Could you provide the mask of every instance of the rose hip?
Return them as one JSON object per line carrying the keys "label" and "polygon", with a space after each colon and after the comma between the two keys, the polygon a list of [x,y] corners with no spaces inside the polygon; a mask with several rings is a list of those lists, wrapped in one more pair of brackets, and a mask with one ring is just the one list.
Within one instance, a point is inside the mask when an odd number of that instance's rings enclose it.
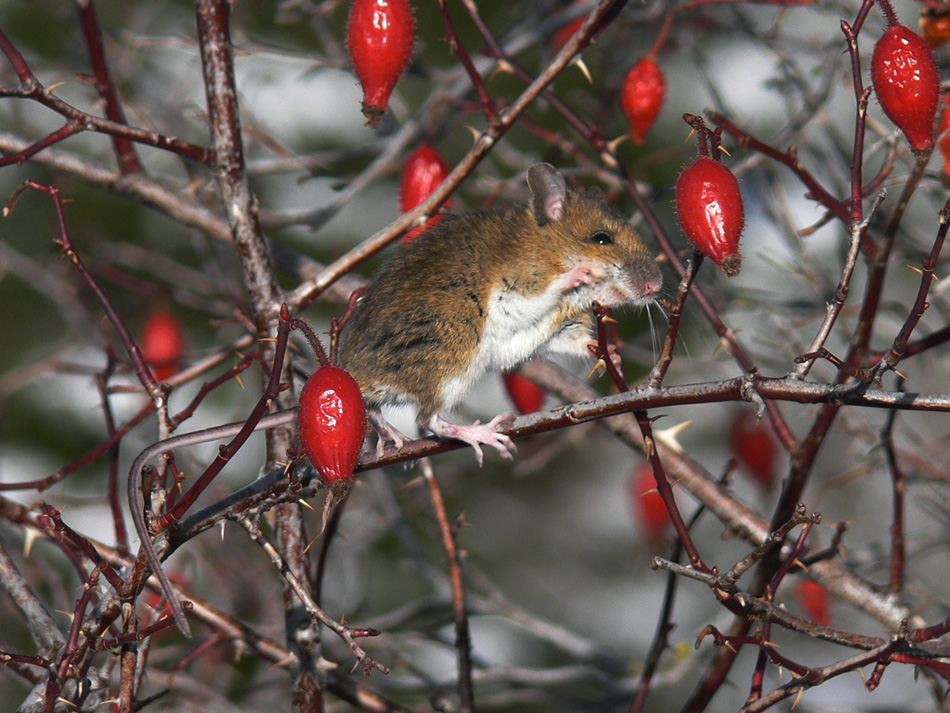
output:
{"label": "rose hip", "polygon": [[410,60],[415,37],[415,23],[411,8],[407,0],[354,0],[350,13],[348,29],[348,47],[351,59],[364,92],[362,109],[369,125],[375,128],[386,109],[391,93]]}
{"label": "rose hip", "polygon": [[890,26],[874,47],[871,65],[872,83],[883,111],[905,135],[913,151],[917,154],[925,154],[929,157],[934,145],[933,125],[939,97],[939,78],[932,51],[925,41],[915,33],[898,22],[892,8],[884,1],[882,5]]}
{"label": "rose hip", "polygon": [[620,96],[621,106],[630,124],[630,134],[635,144],[640,144],[655,122],[663,104],[666,84],[665,77],[650,55],[636,62],[626,73]]}

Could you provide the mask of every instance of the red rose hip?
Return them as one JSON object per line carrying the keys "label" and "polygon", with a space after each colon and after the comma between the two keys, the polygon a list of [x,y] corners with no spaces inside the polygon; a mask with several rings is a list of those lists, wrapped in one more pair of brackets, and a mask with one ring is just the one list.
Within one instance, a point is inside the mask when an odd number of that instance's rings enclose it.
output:
{"label": "red rose hip", "polygon": [[308,380],[301,392],[298,409],[298,425],[301,444],[308,457],[320,473],[334,499],[338,500],[345,496],[352,483],[352,477],[364,439],[366,424],[365,406],[361,391],[353,378],[344,370],[331,365],[325,365],[318,369]]}
{"label": "red rose hip", "polygon": [[728,277],[732,277],[740,271],[742,259],[739,249],[739,241],[744,225],[744,209],[738,181],[730,169],[706,155],[702,155],[681,173],[676,184],[676,208],[681,227],[694,246],[718,265]]}
{"label": "red rose hip", "polygon": [[525,377],[515,372],[506,371],[502,374],[506,390],[512,402],[521,414],[533,413],[540,409],[546,394],[544,389]]}
{"label": "red rose hip", "polygon": [[649,130],[654,124],[663,104],[666,84],[665,77],[650,55],[648,55],[633,65],[626,73],[620,96],[621,107],[630,124],[630,134],[635,144],[640,144]]}
{"label": "red rose hip", "polygon": [[166,307],[160,307],[151,311],[143,326],[140,345],[144,360],[150,368],[155,379],[161,383],[178,372],[182,356],[185,350],[185,335],[179,320]]}
{"label": "red rose hip", "polygon": [[656,483],[652,465],[648,462],[636,469],[630,478],[628,485],[630,503],[634,518],[643,536],[652,543],[659,541],[663,536],[671,521],[668,510],[656,488]]}
{"label": "red rose hip", "polygon": [[929,155],[934,145],[933,125],[939,97],[939,78],[932,51],[921,37],[895,20],[892,9],[888,18],[890,26],[874,47],[871,65],[872,83],[883,111],[905,135],[913,151],[919,154],[925,152]]}
{"label": "red rose hip", "polygon": [[748,411],[739,412],[731,425],[729,436],[730,449],[740,463],[744,465],[760,485],[767,489],[775,483],[780,454],[778,442],[767,424],[763,422],[756,422]]}
{"label": "red rose hip", "polygon": [[415,36],[415,24],[411,8],[407,0],[354,0],[350,13],[348,29],[348,48],[354,67],[363,89],[364,95],[362,110],[370,127],[376,127],[387,107],[390,96],[397,82],[410,60]]}
{"label": "red rose hip", "polygon": [[796,586],[796,593],[802,607],[808,616],[814,623],[824,626],[830,625],[830,596],[827,590],[821,585],[811,580],[803,580]]}
{"label": "red rose hip", "polygon": [[943,179],[945,187],[950,185],[950,95],[945,95],[944,100],[945,106],[938,131],[938,143],[941,153],[943,161]]}
{"label": "red rose hip", "polygon": [[[431,195],[431,194],[449,174],[449,166],[445,159],[430,145],[423,144],[408,156],[403,166],[400,185],[400,206],[403,213],[410,211]],[[415,228],[403,238],[403,242],[410,242],[422,232],[424,228]],[[435,225],[443,216],[435,215],[427,221],[426,228]],[[451,204],[451,197],[445,201],[444,206],[448,208]]]}

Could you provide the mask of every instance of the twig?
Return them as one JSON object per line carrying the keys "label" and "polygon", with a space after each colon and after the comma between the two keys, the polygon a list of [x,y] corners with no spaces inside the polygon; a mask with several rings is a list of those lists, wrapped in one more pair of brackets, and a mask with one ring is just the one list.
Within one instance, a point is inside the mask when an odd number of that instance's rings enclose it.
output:
{"label": "twig", "polygon": [[891,546],[889,591],[899,593],[903,590],[906,559],[904,531],[904,511],[906,478],[897,461],[897,456],[893,440],[893,430],[897,415],[897,411],[890,411],[881,432],[881,443],[883,447],[891,478],[892,498]]}
{"label": "twig", "polygon": [[442,537],[443,546],[448,564],[452,592],[456,639],[455,644],[458,654],[458,686],[461,705],[460,710],[464,713],[471,713],[475,710],[474,691],[472,679],[472,648],[468,615],[466,608],[464,584],[462,578],[461,562],[456,541],[456,529],[450,525],[441,492],[429,458],[424,458],[421,462],[422,472],[427,484],[430,497]]}
{"label": "twig", "polygon": [[253,432],[260,429],[284,426],[289,422],[286,416],[279,419],[269,418],[264,415],[270,404],[280,390],[280,377],[289,331],[289,313],[285,307],[281,314],[275,357],[268,386],[252,413],[234,434],[226,427],[207,429],[196,438],[195,434],[188,434],[167,440],[142,452],[132,465],[128,483],[128,494],[130,509],[143,550],[149,563],[162,585],[163,591],[170,605],[178,627],[187,635],[190,631],[182,609],[153,545],[139,498],[143,496],[143,470],[150,459],[162,453],[168,452],[177,445],[185,446],[233,435],[233,440],[228,445],[221,448],[217,457],[176,505],[156,523],[159,531],[178,520],[242,446]]}
{"label": "twig", "polygon": [[[246,512],[235,519],[248,533],[253,541],[264,550],[287,583],[315,620],[321,622],[337,634],[348,646],[363,666],[365,675],[369,675],[372,668],[376,668],[383,673],[388,673],[390,669],[371,658],[356,641],[354,630],[337,622],[320,608],[313,600],[299,579],[294,575],[270,540],[262,533],[254,518]],[[365,629],[357,631],[361,636],[376,636],[378,631]]]}

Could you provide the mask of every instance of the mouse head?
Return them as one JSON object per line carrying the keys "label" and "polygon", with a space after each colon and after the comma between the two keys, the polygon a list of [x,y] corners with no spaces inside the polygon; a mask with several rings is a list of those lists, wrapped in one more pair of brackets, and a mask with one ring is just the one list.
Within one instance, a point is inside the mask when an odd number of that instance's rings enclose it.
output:
{"label": "mouse head", "polygon": [[531,212],[543,240],[560,258],[567,281],[564,290],[580,303],[596,301],[606,306],[618,306],[625,303],[644,305],[655,299],[662,285],[662,277],[653,255],[636,231],[607,205],[604,192],[594,187],[584,194],[568,189],[562,175],[550,164],[538,163],[528,168],[527,181],[532,194]]}

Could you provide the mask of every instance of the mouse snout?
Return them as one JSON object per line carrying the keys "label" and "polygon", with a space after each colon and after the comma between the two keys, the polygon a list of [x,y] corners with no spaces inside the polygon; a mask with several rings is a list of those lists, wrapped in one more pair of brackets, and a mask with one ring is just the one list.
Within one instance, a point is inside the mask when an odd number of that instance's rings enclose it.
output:
{"label": "mouse snout", "polygon": [[646,264],[633,264],[628,266],[628,278],[638,297],[645,302],[653,301],[658,296],[662,289],[663,281],[662,274],[654,261]]}
{"label": "mouse snout", "polygon": [[650,297],[658,294],[662,287],[662,277],[659,275],[648,277],[641,285],[641,291],[644,296]]}

